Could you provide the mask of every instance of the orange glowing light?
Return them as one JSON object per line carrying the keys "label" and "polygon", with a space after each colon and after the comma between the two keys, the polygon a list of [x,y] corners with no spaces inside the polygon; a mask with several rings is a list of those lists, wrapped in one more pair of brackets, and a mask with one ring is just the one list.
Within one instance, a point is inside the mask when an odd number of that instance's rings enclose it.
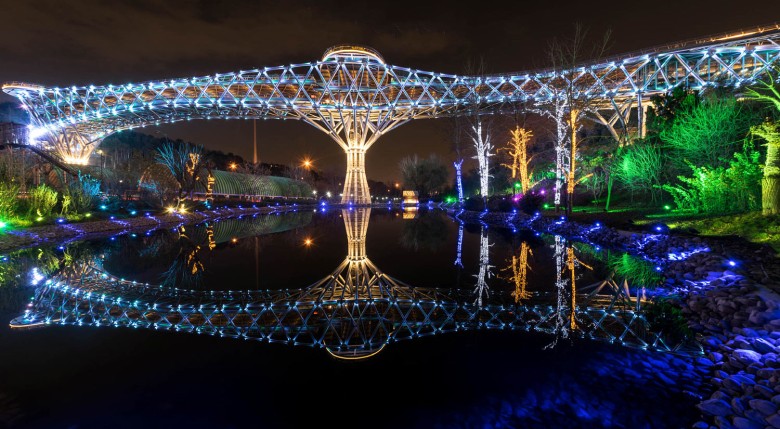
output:
{"label": "orange glowing light", "polygon": [[312,245],[313,244],[313,240],[310,238],[306,238],[304,241],[304,245],[307,246],[307,247]]}
{"label": "orange glowing light", "polygon": [[235,237],[234,236],[231,240],[231,243],[235,243],[234,244],[238,242],[238,239]]}
{"label": "orange glowing light", "polygon": [[238,165],[234,162],[233,162],[229,164],[229,169],[233,171],[235,171],[237,169]]}

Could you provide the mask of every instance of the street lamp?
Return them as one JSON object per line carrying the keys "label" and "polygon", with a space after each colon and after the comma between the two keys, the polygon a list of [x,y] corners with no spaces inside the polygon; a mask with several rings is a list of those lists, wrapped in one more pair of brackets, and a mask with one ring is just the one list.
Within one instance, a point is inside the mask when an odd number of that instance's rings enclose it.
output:
{"label": "street lamp", "polygon": [[313,166],[313,162],[310,158],[306,157],[301,162],[302,167],[306,168],[308,170],[312,168]]}
{"label": "street lamp", "polygon": [[232,171],[236,171],[237,167],[238,167],[236,163],[235,162],[231,162],[228,168]]}

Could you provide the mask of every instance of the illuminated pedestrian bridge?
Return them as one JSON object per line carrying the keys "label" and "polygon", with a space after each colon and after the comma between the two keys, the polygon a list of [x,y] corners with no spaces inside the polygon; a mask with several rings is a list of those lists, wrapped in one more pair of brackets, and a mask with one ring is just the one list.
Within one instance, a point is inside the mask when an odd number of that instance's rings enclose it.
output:
{"label": "illuminated pedestrian bridge", "polygon": [[582,65],[572,70],[557,69],[478,76],[464,76],[416,70],[387,64],[379,53],[368,47],[345,45],[329,48],[320,61],[186,78],[163,79],[138,83],[60,87],[48,87],[30,83],[10,82],[2,85],[4,91],[20,99],[29,112],[38,135],[68,163],[87,164],[91,153],[105,137],[123,130],[198,119],[286,119],[304,121],[330,136],[347,154],[347,167],[342,203],[369,204],[370,199],[365,170],[366,151],[386,132],[411,120],[488,112],[519,104],[535,105],[559,98],[566,88],[572,89],[574,99],[592,100],[595,107],[615,113],[595,116],[611,126],[618,122],[626,126],[626,118],[634,107],[638,114],[638,127],[642,131],[647,98],[680,87],[698,89],[719,86],[734,87],[752,83],[780,62],[780,29],[775,25],[741,32],[679,43]]}
{"label": "illuminated pedestrian bridge", "polygon": [[[529,293],[521,283],[514,292],[485,291],[485,282],[477,281],[478,289],[427,288],[410,286],[386,274],[370,260],[366,253],[366,235],[371,209],[342,210],[347,237],[347,256],[331,273],[308,287],[299,289],[220,291],[176,288],[145,284],[119,278],[106,271],[100,258],[74,261],[38,288],[25,313],[11,322],[13,328],[53,325],[72,325],[90,327],[144,328],[323,348],[334,356],[347,359],[363,358],[374,355],[388,345],[401,340],[462,331],[487,329],[531,331],[566,337],[578,337],[667,352],[698,353],[700,349],[688,343],[676,342],[652,330],[635,300],[621,301],[612,296],[581,293],[574,299],[563,299],[555,294]],[[188,273],[200,268],[196,258],[187,252],[179,268]],[[479,272],[489,270],[486,253],[479,258],[487,266]],[[482,245],[479,252],[486,252],[489,245]],[[557,295],[565,293],[562,282]],[[517,272],[523,271],[524,266],[514,266]],[[572,270],[572,293],[575,275]],[[559,272],[559,279],[568,277]]]}

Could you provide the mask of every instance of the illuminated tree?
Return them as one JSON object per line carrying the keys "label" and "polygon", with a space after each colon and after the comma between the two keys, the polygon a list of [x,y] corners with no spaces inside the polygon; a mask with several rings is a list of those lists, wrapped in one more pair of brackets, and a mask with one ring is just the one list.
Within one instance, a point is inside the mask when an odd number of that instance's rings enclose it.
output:
{"label": "illuminated tree", "polygon": [[726,164],[733,154],[741,148],[743,140],[748,131],[753,115],[741,106],[734,97],[712,95],[701,102],[678,112],[669,126],[660,131],[660,138],[670,150],[670,160],[680,168],[684,168],[686,161],[696,166],[714,167]]}
{"label": "illuminated tree", "polygon": [[[767,150],[762,182],[762,214],[780,214],[780,121],[767,119],[764,123],[751,127],[751,133],[763,139],[766,143]],[[776,113],[780,113],[780,91],[776,85],[773,77],[770,73],[766,81],[761,82],[758,89],[749,88],[747,92],[748,98],[774,106]]]}
{"label": "illuminated tree", "polygon": [[528,280],[527,273],[531,267],[528,261],[528,257],[534,255],[527,242],[522,242],[518,255],[512,255],[511,263],[501,271],[508,271],[509,275],[503,278],[510,281],[514,284],[515,289],[512,295],[517,303],[530,298],[531,293],[527,291]]}
{"label": "illuminated tree", "polygon": [[[553,39],[548,48],[547,54],[552,67],[554,77],[551,82],[551,90],[555,99],[548,103],[551,108],[548,114],[556,123],[556,191],[555,198],[556,210],[560,202],[560,188],[562,180],[566,182],[566,212],[571,213],[574,189],[577,183],[576,176],[576,160],[578,155],[579,141],[577,133],[586,114],[595,109],[593,98],[581,96],[590,88],[589,69],[580,65],[586,60],[595,60],[601,58],[607,51],[611,34],[608,30],[599,43],[589,43],[587,29],[579,24],[575,24],[572,36],[565,39]],[[563,136],[568,134],[568,140]]]}
{"label": "illuminated tree", "polygon": [[623,185],[627,189],[631,191],[632,195],[636,192],[641,193],[649,193],[653,202],[657,200],[658,187],[661,183],[661,178],[664,162],[660,148],[656,145],[649,143],[637,143],[624,149],[618,159],[617,165],[613,167],[613,173]]}
{"label": "illuminated tree", "polygon": [[157,149],[156,160],[159,164],[166,166],[179,185],[177,203],[177,207],[181,208],[185,194],[191,192],[199,179],[198,175],[203,167],[204,160],[203,153],[203,146],[199,145],[194,145],[182,142],[166,142]]}
{"label": "illuminated tree", "polygon": [[463,142],[464,137],[467,133],[467,120],[462,117],[456,117],[451,120],[445,122],[447,126],[447,130],[453,145],[452,148],[455,153],[455,161],[452,163],[455,170],[456,186],[459,204],[463,205],[464,196],[462,170],[464,160],[463,155]]}
{"label": "illuminated tree", "polygon": [[762,181],[762,210],[763,214],[780,214],[780,122],[774,121],[767,121],[762,124],[751,128],[751,132],[765,140],[767,149]]}
{"label": "illuminated tree", "polygon": [[420,197],[427,196],[434,192],[438,191],[447,181],[448,172],[443,162],[434,154],[430,155],[428,159],[422,159],[415,155],[404,157],[399,163],[399,167],[401,171],[405,187],[417,191]]}
{"label": "illuminated tree", "polygon": [[489,243],[489,239],[487,229],[483,227],[480,236],[479,272],[473,276],[476,277],[477,281],[474,291],[476,298],[474,303],[480,308],[483,306],[483,299],[489,297],[489,286],[486,281],[492,276],[492,269],[495,266],[490,265],[489,256],[489,248],[493,246]]}
{"label": "illuminated tree", "polygon": [[480,182],[480,193],[486,208],[487,204],[487,198],[489,191],[489,178],[491,177],[489,173],[489,158],[495,155],[492,153],[493,147],[491,141],[490,126],[484,123],[482,117],[477,117],[474,124],[471,125],[471,131],[470,135],[472,139],[474,150],[476,154],[473,158],[478,160],[478,171]]}
{"label": "illuminated tree", "polygon": [[521,187],[521,192],[524,194],[530,190],[531,184],[530,180],[531,176],[529,169],[529,165],[533,157],[528,157],[528,144],[533,136],[532,130],[526,129],[516,125],[514,130],[510,131],[511,138],[506,147],[501,149],[507,152],[510,158],[510,163],[502,163],[502,165],[508,168],[511,173],[511,178],[514,182],[519,176]]}

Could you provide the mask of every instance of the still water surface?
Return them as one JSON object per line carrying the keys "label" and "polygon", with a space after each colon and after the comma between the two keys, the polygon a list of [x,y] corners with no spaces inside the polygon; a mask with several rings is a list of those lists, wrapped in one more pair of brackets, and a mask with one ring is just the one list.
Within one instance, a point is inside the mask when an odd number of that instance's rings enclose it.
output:
{"label": "still water surface", "polygon": [[[580,293],[607,276],[609,258],[593,246],[529,232],[462,224],[439,211],[408,213],[396,210],[356,209],[262,215],[189,227],[125,234],[107,239],[24,251],[9,255],[4,263],[3,320],[9,321],[25,313],[32,325],[46,319],[49,325],[24,329],[0,327],[0,426],[42,428],[187,427],[193,428],[342,426],[347,427],[689,427],[696,417],[695,379],[687,357],[610,343],[610,333],[592,327],[599,313],[579,313],[571,323],[572,288]],[[68,284],[70,289],[45,284],[47,278]],[[45,278],[33,285],[35,272]]]}

